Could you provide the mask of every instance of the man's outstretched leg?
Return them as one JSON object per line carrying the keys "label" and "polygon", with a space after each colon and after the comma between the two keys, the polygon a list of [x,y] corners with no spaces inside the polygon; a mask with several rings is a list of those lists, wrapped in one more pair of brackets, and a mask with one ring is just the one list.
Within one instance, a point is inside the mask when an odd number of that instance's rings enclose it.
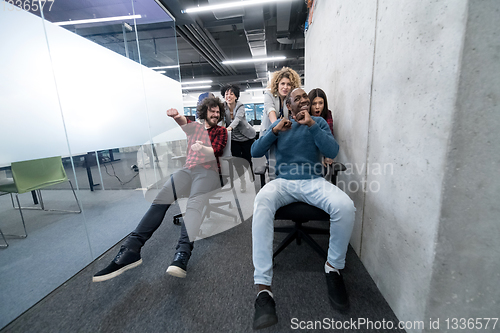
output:
{"label": "man's outstretched leg", "polygon": [[[130,234],[122,245],[118,253],[108,266],[94,275],[93,282],[99,282],[108,280],[117,276],[128,270],[136,267],[142,263],[140,252],[145,243],[160,226],[169,207],[175,201],[176,195],[181,195],[190,189],[191,185],[191,178],[188,172],[184,170],[179,170],[170,177],[156,197],[152,204],[134,231]],[[175,196],[173,189],[175,183]]]}
{"label": "man's outstretched leg", "polygon": [[[152,204],[140,222],[138,227],[128,238],[121,247],[118,253],[110,264],[104,269],[95,274],[93,278],[93,282],[99,282],[111,279],[121,274],[127,270],[134,268],[141,264],[142,262],[140,251],[145,242],[155,230],[154,225],[161,223],[170,205],[158,205]],[[144,237],[147,233],[149,237]],[[136,232],[139,230],[145,232]]]}
{"label": "man's outstretched leg", "polygon": [[194,242],[199,233],[202,222],[202,215],[211,195],[214,194],[214,191],[221,187],[220,179],[218,173],[212,170],[208,170],[201,166],[191,169],[192,181],[189,198],[187,204],[184,216],[184,222],[181,226],[181,234],[176,248],[176,252],[173,261],[166,271],[167,274],[181,278],[185,278],[187,273],[187,265],[191,255],[194,246]]}

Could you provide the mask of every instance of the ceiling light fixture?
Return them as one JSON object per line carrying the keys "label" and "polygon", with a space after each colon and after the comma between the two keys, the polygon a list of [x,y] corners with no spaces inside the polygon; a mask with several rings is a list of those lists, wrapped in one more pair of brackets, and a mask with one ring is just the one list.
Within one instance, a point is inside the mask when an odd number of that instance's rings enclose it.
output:
{"label": "ceiling light fixture", "polygon": [[266,88],[254,88],[250,89],[247,89],[243,92],[257,92],[266,90]]}
{"label": "ceiling light fixture", "polygon": [[165,71],[156,71],[157,73],[164,74],[167,72]]}
{"label": "ceiling light fixture", "polygon": [[183,85],[198,84],[212,83],[214,81],[210,80],[202,80],[200,81],[194,81],[184,82],[180,83]]}
{"label": "ceiling light fixture", "polygon": [[89,23],[94,23],[107,22],[124,20],[137,19],[141,18],[141,15],[130,15],[126,16],[120,16],[103,18],[91,19],[77,20],[69,21],[53,22],[53,24],[60,26],[69,25],[73,25]]}
{"label": "ceiling light fixture", "polygon": [[177,65],[169,65],[171,66],[167,66],[151,67],[148,68],[152,69],[167,69],[178,68],[181,66]]}
{"label": "ceiling light fixture", "polygon": [[182,90],[189,90],[204,89],[211,88],[211,85],[205,85],[201,86],[196,86],[182,87]]}
{"label": "ceiling light fixture", "polygon": [[294,0],[249,0],[245,1],[236,1],[223,3],[221,4],[205,6],[194,7],[183,10],[180,12],[184,14],[187,13],[194,13],[206,11],[216,11],[216,10],[232,8],[237,7],[241,7],[267,3],[275,2],[296,1]]}
{"label": "ceiling light fixture", "polygon": [[269,62],[281,60],[285,60],[287,58],[284,56],[278,56],[274,57],[260,58],[255,58],[236,60],[227,60],[222,62],[222,64],[226,65],[233,64],[250,63],[263,62]]}

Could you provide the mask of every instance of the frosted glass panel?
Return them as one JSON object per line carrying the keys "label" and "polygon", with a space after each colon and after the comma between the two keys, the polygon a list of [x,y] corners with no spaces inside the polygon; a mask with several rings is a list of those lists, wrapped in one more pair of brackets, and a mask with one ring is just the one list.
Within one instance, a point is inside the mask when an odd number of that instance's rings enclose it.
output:
{"label": "frosted glass panel", "polygon": [[68,154],[68,147],[65,136],[50,59],[41,19],[34,15],[24,11],[14,11],[0,10],[0,42],[1,46],[0,59],[1,72],[0,87],[0,115],[2,127],[0,134],[1,147],[0,152],[0,166],[8,165],[12,162],[45,157]]}
{"label": "frosted glass panel", "polygon": [[177,127],[175,123],[167,119],[166,114],[167,106],[182,108],[182,99],[180,83],[143,66],[133,61],[60,27],[47,22],[46,27],[55,73],[72,152],[76,153],[120,147],[140,145],[150,140],[148,121],[151,126],[151,135],[154,136]]}
{"label": "frosted glass panel", "polygon": [[[168,37],[168,43],[145,42],[144,49],[152,54],[143,57],[149,62],[140,64],[142,51],[136,40],[138,27],[129,21],[63,28],[42,19],[40,11],[35,13],[18,9],[2,10],[5,1],[0,0],[0,117],[1,121],[0,182],[12,176],[10,168],[12,162],[62,155],[62,162],[68,176],[78,187],[76,194],[83,209],[83,214],[31,211],[25,215],[28,238],[8,239],[9,247],[0,250],[0,274],[2,278],[2,303],[9,306],[0,307],[0,329],[6,325],[131,232],[150,205],[144,198],[141,181],[148,186],[167,176],[180,166],[169,159],[185,150],[185,134],[173,120],[166,116],[166,110],[171,107],[183,110],[175,36],[175,25],[154,1],[115,0],[107,3],[100,0],[56,0],[51,11],[45,7],[43,14],[52,22],[132,14],[134,5],[143,16],[144,32],[151,31],[149,24],[166,29],[163,37]],[[68,183],[60,183],[42,192],[46,208],[69,209],[76,205]],[[11,234],[21,225],[19,212],[12,208],[10,195],[0,195],[0,229]],[[178,66],[164,75],[147,68],[164,64]],[[39,207],[30,193],[21,194],[22,206]],[[166,53],[165,63],[155,63],[155,52]],[[137,165],[148,172],[140,177]],[[61,265],[61,252],[67,264]],[[141,147],[149,148],[139,155]]]}

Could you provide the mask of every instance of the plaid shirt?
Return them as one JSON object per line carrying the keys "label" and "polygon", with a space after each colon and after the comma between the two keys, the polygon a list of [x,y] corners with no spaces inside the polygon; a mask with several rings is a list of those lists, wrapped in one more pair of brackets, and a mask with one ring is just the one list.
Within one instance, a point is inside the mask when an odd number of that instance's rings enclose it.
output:
{"label": "plaid shirt", "polygon": [[[188,141],[186,162],[184,166],[186,168],[191,169],[198,165],[200,165],[207,169],[211,169],[219,173],[220,168],[219,157],[222,156],[223,151],[227,143],[227,132],[225,128],[217,125],[206,130],[205,125],[197,122],[193,122],[188,119],[188,123],[181,127],[188,137]],[[197,141],[201,141],[204,146],[212,146],[214,153],[206,155],[199,151],[197,152],[191,150],[191,146]]]}
{"label": "plaid shirt", "polygon": [[333,135],[333,119],[332,114],[330,110],[328,110],[326,119],[325,119],[327,122],[329,126],[332,133]]}

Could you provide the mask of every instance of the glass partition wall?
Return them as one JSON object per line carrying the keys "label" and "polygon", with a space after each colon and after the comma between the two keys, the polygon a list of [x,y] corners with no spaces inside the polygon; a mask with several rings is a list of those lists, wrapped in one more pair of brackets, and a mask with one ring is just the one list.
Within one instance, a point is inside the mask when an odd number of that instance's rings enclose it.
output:
{"label": "glass partition wall", "polygon": [[[185,134],[164,113],[170,106],[182,111],[182,98],[174,21],[164,9],[153,0],[138,1],[120,0],[106,3],[96,0],[64,0],[8,2],[0,0],[0,40],[2,46],[0,57],[0,115],[2,122],[0,160],[0,281],[2,292],[0,298],[0,329],[6,325],[125,237],[137,224],[149,205],[145,198],[146,188],[151,188],[180,166],[170,162],[170,156],[179,155],[185,144]],[[21,186],[26,179],[18,170],[20,166],[33,165],[44,174],[53,174],[49,161],[56,161],[74,187],[76,198],[68,181],[46,183],[40,193]],[[68,210],[82,213],[48,211],[17,208],[18,197],[22,207]],[[8,235],[24,235],[25,231],[28,237],[14,238]]]}

